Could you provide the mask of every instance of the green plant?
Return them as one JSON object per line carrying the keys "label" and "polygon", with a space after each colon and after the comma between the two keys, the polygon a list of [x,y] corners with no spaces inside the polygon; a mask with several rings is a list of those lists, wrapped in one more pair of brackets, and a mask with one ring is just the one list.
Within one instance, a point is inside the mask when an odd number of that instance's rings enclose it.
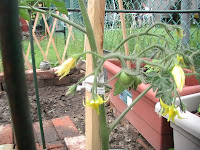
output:
{"label": "green plant", "polygon": [[[156,93],[156,97],[159,97],[162,103],[161,115],[169,115],[173,122],[174,116],[179,116],[181,118],[177,112],[177,105],[175,105],[175,98],[180,97],[178,91],[181,91],[185,83],[185,74],[182,69],[182,67],[186,67],[191,68],[194,72],[194,65],[193,58],[199,51],[194,51],[179,44],[175,44],[166,38],[167,35],[170,39],[174,39],[172,32],[176,32],[176,36],[183,38],[183,33],[180,27],[168,25],[162,23],[158,23],[146,29],[145,31],[134,34],[130,34],[127,38],[120,42],[113,51],[109,54],[102,56],[97,53],[97,48],[93,32],[84,2],[83,0],[78,0],[85,24],[85,28],[52,13],[49,14],[73,26],[86,34],[89,40],[89,43],[92,51],[88,51],[74,55],[69,58],[62,64],[57,72],[62,77],[69,73],[69,70],[73,68],[79,59],[87,54],[91,54],[93,57],[93,67],[94,71],[80,80],[79,82],[69,88],[67,94],[75,94],[77,86],[87,78],[93,75],[93,82],[91,91],[92,97],[86,99],[85,106],[95,109],[97,114],[99,114],[101,139],[102,150],[109,150],[109,134],[133,106],[151,89]],[[132,88],[137,89],[137,86],[142,82],[150,86],[142,92],[119,116],[115,121],[108,125],[106,119],[105,107],[104,103],[106,102],[104,95],[99,94],[98,90],[99,86],[110,90],[108,83],[115,78],[119,78],[115,85],[114,92],[115,95],[119,94],[127,88]],[[101,73],[103,63],[109,59],[118,59],[121,63],[122,68],[119,73],[110,80],[103,83],[98,80],[98,78]],[[124,43],[136,37],[138,43],[142,43],[141,37],[155,37],[162,41],[158,44],[150,43],[148,47],[141,48],[140,45],[136,47],[128,57],[121,52],[120,48]],[[33,6],[22,6],[19,8],[44,13],[48,12],[37,8]],[[158,26],[162,26],[166,33],[166,35],[151,32]],[[131,61],[135,66],[135,68],[128,68],[125,61]],[[184,105],[180,100],[180,107],[184,112]],[[152,52],[151,59],[145,58],[150,52]],[[55,0],[42,1],[45,2],[54,2],[58,0]],[[156,58],[156,62],[151,60]],[[148,65],[145,69],[144,65]]]}

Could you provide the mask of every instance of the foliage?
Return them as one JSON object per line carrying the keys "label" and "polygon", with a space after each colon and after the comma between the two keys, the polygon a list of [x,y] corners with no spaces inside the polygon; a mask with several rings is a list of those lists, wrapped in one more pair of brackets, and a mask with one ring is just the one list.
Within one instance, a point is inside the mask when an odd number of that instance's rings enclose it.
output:
{"label": "foliage", "polygon": [[[59,0],[49,0],[45,1],[37,1],[32,5],[30,7],[29,1],[25,1],[27,5],[26,7],[20,6],[21,9],[43,13],[47,13],[52,16],[57,18],[71,25],[86,34],[88,38],[91,49],[91,51],[86,51],[82,53],[76,54],[67,59],[57,72],[60,76],[64,76],[74,67],[76,62],[82,57],[88,54],[92,54],[93,67],[94,71],[80,80],[79,82],[69,88],[68,94],[75,94],[77,85],[85,80],[86,82],[90,76],[89,82],[93,83],[91,90],[92,97],[86,99],[86,107],[90,107],[96,110],[100,120],[100,128],[102,147],[103,150],[109,150],[108,142],[110,133],[120,121],[137,102],[151,89],[156,93],[156,97],[160,97],[163,111],[162,115],[170,114],[173,122],[176,115],[181,119],[176,108],[175,100],[183,88],[184,82],[176,77],[178,77],[185,80],[185,75],[182,70],[182,67],[190,68],[195,73],[193,57],[200,51],[194,51],[191,49],[180,44],[175,44],[169,40],[170,37],[173,42],[174,37],[173,33],[176,32],[176,38],[183,38],[183,34],[182,29],[178,26],[167,25],[162,23],[157,23],[148,28],[144,31],[134,34],[130,34],[127,38],[120,42],[112,52],[104,56],[99,55],[97,52],[97,47],[90,21],[83,0],[79,0],[79,4],[85,25],[85,27],[79,25],[53,13],[50,9],[46,11],[35,7],[38,3],[42,2],[49,7],[53,4],[57,9],[66,14],[67,14],[63,7],[64,3]],[[122,92],[126,89],[131,89],[136,90],[139,84],[143,83],[145,84],[149,84],[149,87],[142,92],[113,123],[107,125],[104,103],[105,103],[103,95],[99,94],[99,89],[109,89],[109,82],[116,78],[117,80],[114,89],[114,96]],[[109,59],[118,59],[121,63],[122,68],[117,75],[108,81],[103,82],[100,79],[102,67],[104,62]],[[120,49],[123,45],[123,44],[132,39],[136,39],[137,43],[130,55],[126,56]],[[143,41],[140,39],[144,38],[151,37],[159,38],[161,44],[151,43],[146,47],[142,48]],[[162,26],[165,31],[165,34],[151,32],[158,26]],[[134,67],[129,69],[125,61],[130,61]],[[181,101],[180,106],[183,112],[185,109],[184,104]],[[176,74],[172,73],[176,71]]]}

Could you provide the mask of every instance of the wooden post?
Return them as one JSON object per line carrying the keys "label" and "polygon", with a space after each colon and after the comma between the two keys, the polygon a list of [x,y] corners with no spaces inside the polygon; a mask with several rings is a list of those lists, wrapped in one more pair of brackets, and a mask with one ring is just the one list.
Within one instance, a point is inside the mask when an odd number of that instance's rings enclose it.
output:
{"label": "wooden post", "polygon": [[[126,26],[125,22],[125,18],[124,13],[120,13],[121,24],[122,28],[123,35],[123,39],[127,38]],[[129,54],[128,42],[126,42],[125,44],[124,42],[125,54],[127,57]],[[123,4],[122,0],[118,0],[119,8],[121,10],[123,10]],[[127,64],[128,68],[132,68],[131,67],[130,61],[127,61]]]}
{"label": "wooden post", "polygon": [[[104,26],[105,6],[105,0],[88,0],[88,14],[93,28],[97,46],[98,52],[99,54],[103,54],[103,36]],[[85,122],[86,130],[86,150],[101,150],[100,134],[99,125],[99,117],[96,111],[95,110],[90,108],[91,107],[86,107],[86,112],[85,110],[86,118]],[[86,75],[92,72],[93,71],[92,56],[88,54],[87,56],[86,54]],[[91,50],[89,44],[88,40],[86,40],[85,46],[86,50]],[[91,93],[89,93],[86,89],[86,98],[91,98]]]}

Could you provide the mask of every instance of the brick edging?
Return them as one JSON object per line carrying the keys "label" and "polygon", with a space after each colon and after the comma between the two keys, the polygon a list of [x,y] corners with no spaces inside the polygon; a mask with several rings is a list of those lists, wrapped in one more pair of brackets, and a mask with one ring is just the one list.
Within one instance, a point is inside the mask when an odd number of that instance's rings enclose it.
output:
{"label": "brick edging", "polygon": [[[60,77],[55,73],[58,69],[58,67],[54,67],[56,68],[52,68],[49,70],[44,70],[38,69],[36,70],[37,74],[38,87],[50,86],[59,85],[69,85],[71,83],[76,83],[80,78],[84,76],[84,73],[81,73],[80,70],[75,68],[71,70],[69,74],[61,79],[60,81],[59,79]],[[33,74],[33,70],[26,70],[25,72],[27,84],[28,88],[30,88],[34,87],[33,81],[34,79]],[[0,73],[0,84],[1,86],[0,91],[5,89],[4,73]]]}

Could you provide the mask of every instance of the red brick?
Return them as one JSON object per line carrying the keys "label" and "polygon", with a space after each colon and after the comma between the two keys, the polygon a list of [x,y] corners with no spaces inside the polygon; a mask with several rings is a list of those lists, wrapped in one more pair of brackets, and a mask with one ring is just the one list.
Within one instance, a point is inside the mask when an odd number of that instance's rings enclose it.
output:
{"label": "red brick", "polygon": [[70,81],[71,83],[75,83],[79,81],[84,75],[85,74],[72,74],[74,75],[70,75]]}
{"label": "red brick", "polygon": [[[51,121],[47,120],[45,121],[43,121],[43,126],[45,138],[45,142],[48,143],[56,141],[60,140],[59,139],[57,133]],[[42,142],[41,138],[40,129],[39,122],[36,123],[35,122],[33,126],[37,137],[37,138],[40,144]]]}
{"label": "red brick", "polygon": [[47,86],[54,86],[55,85],[54,81],[55,83],[54,79],[44,79],[44,84]]}
{"label": "red brick", "polygon": [[76,127],[72,121],[69,116],[64,116],[64,117],[53,119],[52,118],[52,122],[59,136],[60,140],[64,139],[66,137],[74,136],[78,134],[78,131]]}
{"label": "red brick", "polygon": [[85,142],[85,136],[81,135],[82,136],[70,137],[64,139],[64,140],[67,146],[67,149],[70,150],[85,150],[86,149]]}
{"label": "red brick", "polygon": [[36,143],[36,150],[43,150],[42,144],[41,146],[39,143],[38,143]]}
{"label": "red brick", "polygon": [[63,143],[63,141],[54,141],[56,142],[47,143],[46,145],[47,149],[52,149],[50,150],[54,149],[58,150],[56,149],[62,149],[63,148],[64,149],[66,147]]}
{"label": "red brick", "polygon": [[67,76],[63,77],[60,81],[59,78],[61,77],[55,77],[54,80],[54,85],[68,85],[70,82],[70,76]]}
{"label": "red brick", "polygon": [[1,125],[0,128],[0,145],[5,144],[13,144],[13,134],[11,125],[7,124],[8,125],[3,125],[5,126]]}
{"label": "red brick", "polygon": [[[42,80],[37,80],[38,87],[40,88],[45,86],[45,82],[44,79],[40,79]],[[35,86],[34,87],[34,82],[32,81],[26,81],[27,87],[30,88],[34,88]]]}
{"label": "red brick", "polygon": [[0,81],[1,83],[4,82],[4,73],[0,73]]}
{"label": "red brick", "polygon": [[[55,77],[54,72],[54,70],[42,70],[38,69],[36,70],[37,74],[37,79],[51,79]],[[32,81],[34,79],[33,76],[33,71],[31,70],[27,70],[26,73],[27,80]]]}

